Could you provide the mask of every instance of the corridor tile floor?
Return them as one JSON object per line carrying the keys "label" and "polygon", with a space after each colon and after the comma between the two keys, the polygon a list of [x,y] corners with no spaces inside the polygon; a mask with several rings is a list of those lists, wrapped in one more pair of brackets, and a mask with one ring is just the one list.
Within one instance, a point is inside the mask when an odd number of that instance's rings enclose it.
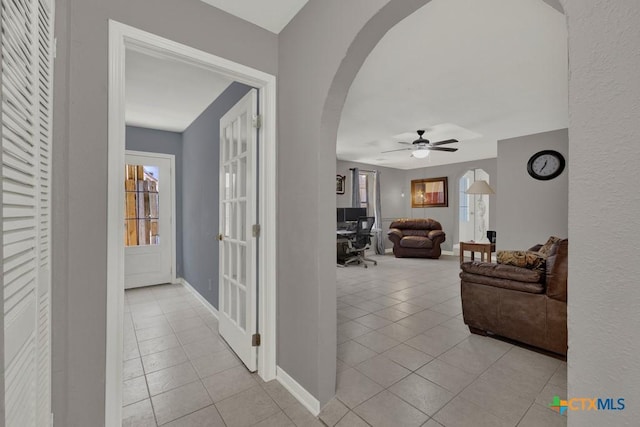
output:
{"label": "corridor tile floor", "polygon": [[217,320],[183,285],[173,284],[127,290],[125,296],[124,341],[124,360],[123,427],[146,427],[165,426],[169,427],[240,426],[322,426],[318,419],[314,417],[276,381],[264,382],[258,375],[250,374],[217,333]]}
{"label": "corridor tile floor", "polygon": [[438,260],[420,259],[399,259],[387,256],[375,256],[378,266],[337,268],[338,307],[337,396],[323,410],[319,417],[327,426],[380,426],[475,427],[492,426],[553,427],[566,425],[566,417],[553,412],[548,406],[555,394],[566,398],[567,363],[493,338],[471,335],[462,320],[460,296],[459,257],[443,256]]}
{"label": "corridor tile floor", "polygon": [[566,425],[566,418],[547,408],[555,394],[566,398],[566,363],[495,339],[470,334],[461,317],[458,257],[443,256],[439,260],[417,259],[398,259],[388,256],[375,256],[379,264],[366,269],[357,265],[337,269],[337,338],[337,395],[321,412],[319,419],[315,418],[276,381],[264,382],[256,375],[249,373],[217,333],[217,320],[183,285],[166,285],[129,290],[125,293],[123,426],[293,426],[376,426],[477,427],[490,426],[553,427]]}

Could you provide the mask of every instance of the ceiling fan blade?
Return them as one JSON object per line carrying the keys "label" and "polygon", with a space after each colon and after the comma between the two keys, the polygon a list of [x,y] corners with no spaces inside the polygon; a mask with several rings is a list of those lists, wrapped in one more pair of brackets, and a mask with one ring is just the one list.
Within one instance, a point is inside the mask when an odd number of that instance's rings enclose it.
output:
{"label": "ceiling fan blade", "polygon": [[405,145],[412,145],[412,143],[408,142],[400,141],[396,141],[397,143]]}
{"label": "ceiling fan blade", "polygon": [[450,140],[445,140],[431,143],[430,145],[435,146],[436,146],[447,144],[460,142],[458,140],[454,139],[448,139]]}
{"label": "ceiling fan blade", "polygon": [[438,147],[427,147],[426,149],[434,151],[439,151],[454,152],[458,150],[457,148]]}
{"label": "ceiling fan blade", "polygon": [[413,150],[413,148],[400,148],[402,149],[390,150],[381,152],[381,153],[385,153],[394,152],[400,151]]}

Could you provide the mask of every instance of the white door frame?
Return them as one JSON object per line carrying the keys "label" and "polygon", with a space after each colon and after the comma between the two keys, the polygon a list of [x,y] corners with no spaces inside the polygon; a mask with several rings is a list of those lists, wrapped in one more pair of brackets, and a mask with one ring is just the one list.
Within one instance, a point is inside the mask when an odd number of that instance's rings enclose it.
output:
{"label": "white door frame", "polygon": [[261,346],[258,353],[258,373],[266,382],[276,377],[276,149],[276,77],[263,72],[118,22],[109,20],[109,94],[108,177],[107,297],[106,313],[105,426],[121,426],[124,293],[124,199],[121,195],[125,153],[125,49],[137,49],[211,70],[231,79],[259,88],[259,111],[262,116],[262,125],[259,131],[260,156],[259,161],[259,184],[260,200],[258,218],[262,230],[258,248],[261,259],[257,273],[259,282],[259,331],[261,335]]}
{"label": "white door frame", "polygon": [[[171,203],[170,208],[170,225],[172,242],[171,247],[171,283],[176,283],[176,199],[176,192],[175,185],[176,179],[175,175],[176,171],[175,162],[175,155],[162,153],[125,150],[125,156],[130,155],[154,158],[157,158],[169,160],[171,169],[170,190]],[[124,172],[122,176],[124,177]]]}

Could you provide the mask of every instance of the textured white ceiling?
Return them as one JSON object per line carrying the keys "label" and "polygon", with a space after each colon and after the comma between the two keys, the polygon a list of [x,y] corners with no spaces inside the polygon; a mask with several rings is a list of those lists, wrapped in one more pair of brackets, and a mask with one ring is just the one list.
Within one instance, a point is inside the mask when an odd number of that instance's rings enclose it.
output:
{"label": "textured white ceiling", "polygon": [[[565,16],[540,0],[433,0],[391,29],[374,49],[363,65],[352,85],[345,104],[338,134],[337,157],[341,159],[404,169],[461,162],[496,156],[497,140],[567,127],[568,115],[567,34]],[[462,142],[447,146],[460,148],[456,153],[432,152],[427,159],[411,159],[409,151],[381,154],[382,151],[402,148],[394,136],[408,132],[414,135],[416,129],[427,129],[426,138],[433,140],[456,138]],[[441,131],[443,124],[453,124],[481,136],[472,138],[460,131],[429,133],[430,128]],[[416,137],[406,137],[411,142]]]}
{"label": "textured white ceiling", "polygon": [[128,125],[178,132],[183,132],[233,81],[213,72],[177,61],[152,56],[127,49],[126,58],[126,103],[125,120]]}
{"label": "textured white ceiling", "polygon": [[307,2],[309,0],[201,0],[206,3],[259,26],[277,34],[283,29]]}

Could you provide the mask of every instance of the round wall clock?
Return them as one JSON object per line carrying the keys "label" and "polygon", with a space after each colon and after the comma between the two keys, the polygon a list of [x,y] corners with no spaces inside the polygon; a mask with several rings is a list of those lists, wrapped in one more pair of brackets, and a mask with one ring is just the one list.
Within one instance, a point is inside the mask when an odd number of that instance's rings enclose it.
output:
{"label": "round wall clock", "polygon": [[553,150],[544,150],[534,154],[529,160],[527,166],[527,170],[530,176],[539,180],[550,180],[555,178],[561,174],[565,167],[565,160],[562,154]]}

